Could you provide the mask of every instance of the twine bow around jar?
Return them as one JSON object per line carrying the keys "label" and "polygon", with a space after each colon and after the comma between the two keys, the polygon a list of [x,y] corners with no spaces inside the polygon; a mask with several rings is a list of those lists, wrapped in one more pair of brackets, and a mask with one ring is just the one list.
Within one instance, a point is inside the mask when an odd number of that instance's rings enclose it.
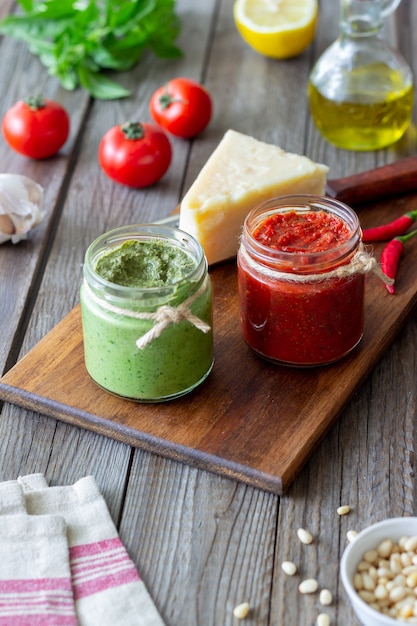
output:
{"label": "twine bow around jar", "polygon": [[[275,279],[292,282],[303,283],[309,283],[322,281],[333,278],[342,278],[357,274],[366,274],[372,272],[376,274],[384,283],[390,285],[394,283],[394,280],[390,278],[383,272],[375,258],[366,251],[362,243],[361,243],[349,263],[338,267],[327,272],[312,274],[299,274],[287,272],[283,272],[273,269],[262,267],[262,273]],[[243,245],[241,244],[239,252],[247,265],[256,270],[260,269],[259,264],[250,257]]]}
{"label": "twine bow around jar", "polygon": [[206,334],[211,330],[211,326],[192,313],[191,306],[206,290],[208,283],[208,277],[206,276],[200,288],[191,296],[175,307],[168,305],[162,305],[156,311],[147,313],[128,310],[114,305],[99,298],[89,289],[91,298],[100,306],[113,313],[140,320],[149,320],[155,322],[154,326],[143,335],[136,340],[136,345],[139,350],[142,350],[161,334],[170,324],[176,324],[185,320],[189,322],[199,330]]}

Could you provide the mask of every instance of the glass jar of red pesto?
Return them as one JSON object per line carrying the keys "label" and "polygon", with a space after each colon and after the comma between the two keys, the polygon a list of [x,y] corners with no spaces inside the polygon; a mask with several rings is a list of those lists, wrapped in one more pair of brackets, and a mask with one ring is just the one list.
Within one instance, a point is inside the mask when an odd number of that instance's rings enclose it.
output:
{"label": "glass jar of red pesto", "polygon": [[[272,199],[253,209],[245,220],[238,257],[238,278],[241,328],[245,341],[259,355],[273,362],[295,366],[317,366],[333,363],[346,355],[362,340],[364,320],[364,274],[351,269],[350,263],[361,243],[361,231],[357,215],[350,207],[338,201],[324,197],[305,195],[294,195]],[[341,275],[334,275],[339,267]]]}

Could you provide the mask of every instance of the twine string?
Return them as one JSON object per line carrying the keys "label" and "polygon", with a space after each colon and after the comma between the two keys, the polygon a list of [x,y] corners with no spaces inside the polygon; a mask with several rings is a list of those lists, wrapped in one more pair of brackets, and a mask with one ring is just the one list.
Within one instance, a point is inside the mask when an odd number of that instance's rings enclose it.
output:
{"label": "twine string", "polygon": [[211,330],[211,326],[192,313],[190,306],[206,291],[208,283],[208,276],[206,276],[200,288],[191,296],[175,307],[168,305],[162,305],[154,312],[145,313],[122,308],[112,304],[96,296],[86,283],[89,295],[99,306],[110,312],[136,319],[143,320],[150,320],[155,322],[154,326],[149,329],[145,334],[136,340],[136,345],[139,350],[142,350],[155,339],[159,337],[163,331],[171,324],[177,324],[185,319],[203,333],[207,333]]}
{"label": "twine string", "polygon": [[384,283],[390,285],[394,283],[394,279],[390,278],[383,272],[376,259],[366,251],[361,242],[357,251],[348,264],[342,265],[334,269],[327,272],[316,274],[298,274],[287,272],[283,272],[270,268],[265,268],[251,258],[242,243],[239,251],[247,265],[269,277],[276,279],[290,282],[305,283],[310,283],[322,281],[331,278],[341,278],[350,276],[356,274],[366,274],[372,272],[376,274]]}

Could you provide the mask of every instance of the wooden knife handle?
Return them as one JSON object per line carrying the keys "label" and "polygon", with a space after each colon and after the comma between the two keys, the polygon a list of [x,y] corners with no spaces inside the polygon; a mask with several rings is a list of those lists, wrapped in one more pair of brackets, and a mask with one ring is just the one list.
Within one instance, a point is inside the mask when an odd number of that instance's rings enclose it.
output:
{"label": "wooden knife handle", "polygon": [[342,178],[327,181],[326,190],[326,195],[351,205],[388,198],[417,190],[417,156],[413,156],[365,172]]}

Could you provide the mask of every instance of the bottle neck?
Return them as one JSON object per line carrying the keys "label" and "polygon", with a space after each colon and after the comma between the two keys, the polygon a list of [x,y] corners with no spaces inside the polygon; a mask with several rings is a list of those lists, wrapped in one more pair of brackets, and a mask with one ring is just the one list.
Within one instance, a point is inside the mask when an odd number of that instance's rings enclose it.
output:
{"label": "bottle neck", "polygon": [[368,37],[376,34],[381,30],[382,26],[381,3],[377,0],[340,0],[340,25],[342,34],[352,37]]}

